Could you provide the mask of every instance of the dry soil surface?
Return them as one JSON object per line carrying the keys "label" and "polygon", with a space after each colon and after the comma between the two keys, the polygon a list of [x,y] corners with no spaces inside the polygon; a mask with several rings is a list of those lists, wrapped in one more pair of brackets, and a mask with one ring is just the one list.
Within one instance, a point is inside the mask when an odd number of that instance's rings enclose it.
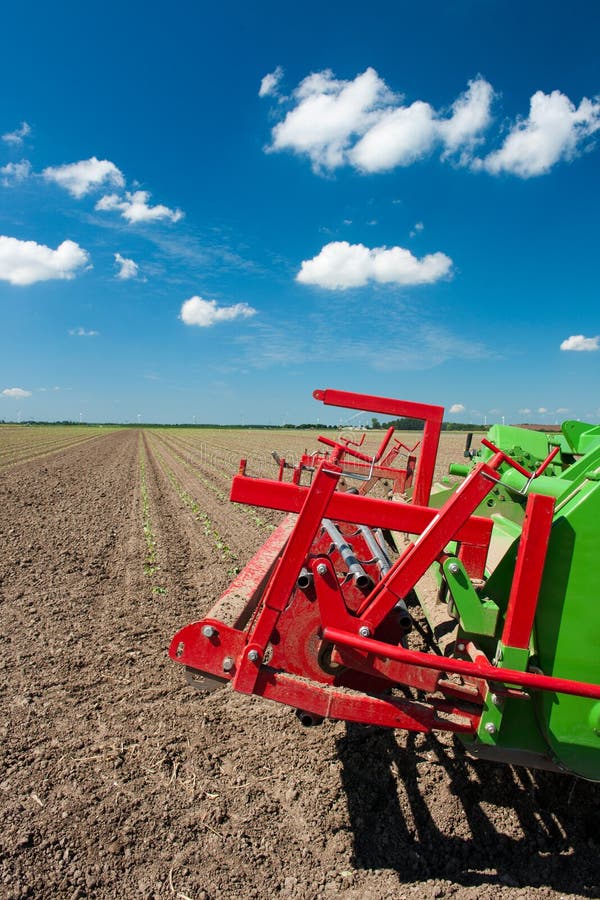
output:
{"label": "dry soil surface", "polygon": [[[225,558],[167,476],[153,440],[146,440],[146,480],[159,569],[152,577],[144,574],[139,434],[128,429],[8,470],[0,480],[1,767],[0,776],[0,895],[4,898],[208,898],[317,897],[372,898],[599,896],[598,786],[566,777],[472,761],[450,737],[424,737],[332,722],[305,731],[287,708],[223,690],[203,697],[185,686],[182,672],[166,655],[171,635],[183,624],[201,618],[230,579]],[[229,550],[244,562],[264,538],[264,528],[207,493],[203,502]]]}

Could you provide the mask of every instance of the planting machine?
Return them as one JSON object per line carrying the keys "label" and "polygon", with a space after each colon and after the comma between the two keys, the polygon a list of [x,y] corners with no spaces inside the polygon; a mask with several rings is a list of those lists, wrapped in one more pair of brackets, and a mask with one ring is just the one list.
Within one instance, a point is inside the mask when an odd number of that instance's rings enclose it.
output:
{"label": "planting machine", "polygon": [[600,782],[600,427],[565,421],[559,434],[546,434],[509,426],[493,426],[476,451],[468,438],[464,461],[449,470],[463,479],[454,484],[434,484],[434,471],[444,408],[333,390],[317,390],[313,396],[325,404],[386,416],[418,418],[425,424],[418,450],[404,447],[390,429],[372,456],[347,438],[319,437],[326,450],[303,456],[294,466],[275,455],[278,468],[274,479],[252,477],[243,459],[230,489],[232,501],[289,513],[204,619],[182,628],[171,641],[170,656],[185,667],[190,684],[207,691],[230,682],[235,690],[294,706],[303,724],[315,724],[327,718],[426,732],[440,729],[458,734],[470,753],[484,758],[571,773]]}

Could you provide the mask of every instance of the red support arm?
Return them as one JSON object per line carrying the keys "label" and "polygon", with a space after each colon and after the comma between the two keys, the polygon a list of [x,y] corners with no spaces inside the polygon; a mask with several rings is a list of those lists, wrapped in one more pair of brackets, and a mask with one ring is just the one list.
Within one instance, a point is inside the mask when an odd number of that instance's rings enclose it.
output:
{"label": "red support arm", "polygon": [[555,503],[555,497],[534,494],[529,494],[506,614],[502,636],[502,643],[506,646],[527,649],[529,645],[539,594],[552,523]]}
{"label": "red support arm", "polygon": [[327,389],[314,391],[313,396],[325,404],[389,415],[395,418],[405,417],[419,419],[425,422],[422,447],[416,475],[413,498],[415,503],[421,505],[428,505],[434,473],[444,410],[443,407],[369,395]]}

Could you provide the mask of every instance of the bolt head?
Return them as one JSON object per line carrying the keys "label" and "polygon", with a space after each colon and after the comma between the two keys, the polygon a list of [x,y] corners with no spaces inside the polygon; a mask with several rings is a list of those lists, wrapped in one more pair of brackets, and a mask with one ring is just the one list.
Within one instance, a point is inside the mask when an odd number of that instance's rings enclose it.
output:
{"label": "bolt head", "polygon": [[223,671],[228,672],[232,670],[235,664],[234,658],[228,656],[224,658],[222,665]]}
{"label": "bolt head", "polygon": [[318,575],[324,576],[327,572],[327,567],[325,563],[319,563],[316,567],[316,571]]}
{"label": "bolt head", "polygon": [[497,694],[493,693],[491,696],[491,700],[494,705],[498,707],[502,704],[502,698]]}
{"label": "bolt head", "polygon": [[217,630],[211,625],[204,625],[201,630],[202,635],[207,638],[212,638],[217,634]]}
{"label": "bolt head", "polygon": [[456,645],[456,650],[461,653],[465,651],[466,648],[464,643],[459,641]]}
{"label": "bolt head", "polygon": [[485,726],[485,730],[488,734],[492,736],[496,734],[497,730],[497,729],[496,725],[492,722],[488,722]]}
{"label": "bolt head", "polygon": [[359,629],[359,635],[362,637],[366,638],[370,637],[371,633],[370,629],[366,626],[361,626]]}
{"label": "bolt head", "polygon": [[448,567],[449,571],[453,574],[457,574],[460,570],[458,564],[456,563],[451,563]]}
{"label": "bolt head", "polygon": [[248,651],[248,659],[252,662],[258,662],[260,658],[260,654],[259,653],[256,649],[252,649]]}

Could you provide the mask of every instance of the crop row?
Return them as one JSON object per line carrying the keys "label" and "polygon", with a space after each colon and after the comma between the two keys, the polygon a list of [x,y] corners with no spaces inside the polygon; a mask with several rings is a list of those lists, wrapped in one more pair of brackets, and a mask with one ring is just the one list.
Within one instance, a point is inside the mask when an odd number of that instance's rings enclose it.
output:
{"label": "crop row", "polygon": [[205,536],[209,539],[219,555],[220,559],[231,564],[228,574],[233,575],[239,571],[239,562],[237,554],[229,547],[206,511],[202,509],[198,501],[186,491],[173,470],[169,465],[163,455],[154,444],[152,452],[160,467],[177,495],[190,512],[194,520],[200,525]]}
{"label": "crop row", "polygon": [[63,450],[91,440],[112,430],[108,428],[83,426],[23,426],[0,426],[0,468],[5,468],[12,465]]}
{"label": "crop row", "polygon": [[[184,469],[191,475],[194,480],[198,481],[222,503],[228,502],[229,494],[212,480],[203,474],[207,468],[206,460],[196,458],[193,453],[193,449],[167,437],[164,433],[154,432],[153,437],[161,441],[172,457],[177,460]],[[253,506],[242,506],[240,511],[253,525],[266,532],[272,531],[275,526],[264,519],[264,510]],[[225,476],[223,472],[216,472],[216,479],[229,485],[230,473]]]}

